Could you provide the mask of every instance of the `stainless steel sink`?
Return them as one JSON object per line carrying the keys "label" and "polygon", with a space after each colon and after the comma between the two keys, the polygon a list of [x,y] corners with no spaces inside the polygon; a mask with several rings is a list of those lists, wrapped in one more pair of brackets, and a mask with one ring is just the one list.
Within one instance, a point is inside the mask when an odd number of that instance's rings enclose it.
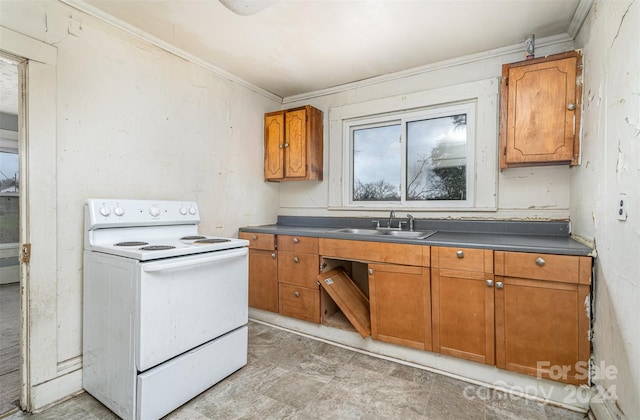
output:
{"label": "stainless steel sink", "polygon": [[435,233],[437,231],[405,231],[396,229],[382,228],[375,229],[357,228],[342,228],[340,229],[332,230],[332,232],[353,234],[358,235],[393,236],[401,238],[424,239]]}
{"label": "stainless steel sink", "polygon": [[341,233],[347,233],[361,235],[380,235],[384,233],[374,229],[358,228],[342,228],[340,229],[332,230],[332,232]]}
{"label": "stainless steel sink", "polygon": [[383,233],[386,235],[399,237],[406,238],[420,239],[424,239],[434,234],[437,231],[412,231],[392,230],[388,230]]}

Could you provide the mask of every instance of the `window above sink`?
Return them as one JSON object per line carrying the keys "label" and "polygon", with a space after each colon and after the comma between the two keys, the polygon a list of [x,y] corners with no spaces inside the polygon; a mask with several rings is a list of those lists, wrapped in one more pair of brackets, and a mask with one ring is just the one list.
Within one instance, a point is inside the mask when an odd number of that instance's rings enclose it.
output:
{"label": "window above sink", "polygon": [[352,209],[383,210],[402,208],[417,210],[495,210],[497,206],[497,135],[499,79],[489,79],[463,84],[331,108],[329,112],[329,209]]}

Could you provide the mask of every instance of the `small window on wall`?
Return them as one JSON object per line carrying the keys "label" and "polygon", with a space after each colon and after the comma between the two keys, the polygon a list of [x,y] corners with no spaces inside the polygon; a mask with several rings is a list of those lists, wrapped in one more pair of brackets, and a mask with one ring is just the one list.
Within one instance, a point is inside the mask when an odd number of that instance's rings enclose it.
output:
{"label": "small window on wall", "polygon": [[350,170],[350,204],[364,206],[385,203],[419,207],[427,207],[464,205],[474,190],[473,163],[473,140],[475,103],[468,103],[459,105],[426,109],[346,122],[350,140],[351,165]]}

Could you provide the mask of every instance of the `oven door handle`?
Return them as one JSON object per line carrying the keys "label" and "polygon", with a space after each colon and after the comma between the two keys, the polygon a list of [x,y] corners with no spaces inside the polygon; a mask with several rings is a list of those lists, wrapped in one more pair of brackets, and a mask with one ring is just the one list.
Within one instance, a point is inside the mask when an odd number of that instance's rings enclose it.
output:
{"label": "oven door handle", "polygon": [[209,253],[205,256],[195,259],[191,259],[171,262],[171,261],[159,263],[152,263],[143,265],[142,270],[145,272],[155,272],[167,270],[177,269],[194,266],[194,265],[222,261],[246,256],[248,252],[247,248],[237,248],[239,249],[221,251]]}

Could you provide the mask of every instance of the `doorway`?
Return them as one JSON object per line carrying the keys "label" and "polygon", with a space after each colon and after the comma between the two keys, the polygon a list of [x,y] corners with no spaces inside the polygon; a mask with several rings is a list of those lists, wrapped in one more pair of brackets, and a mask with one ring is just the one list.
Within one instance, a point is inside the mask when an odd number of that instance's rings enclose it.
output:
{"label": "doorway", "polygon": [[20,264],[19,260],[20,228],[20,216],[19,201],[20,189],[19,166],[19,115],[19,86],[18,63],[0,54],[0,390],[0,416],[20,407],[21,376],[20,371]]}

